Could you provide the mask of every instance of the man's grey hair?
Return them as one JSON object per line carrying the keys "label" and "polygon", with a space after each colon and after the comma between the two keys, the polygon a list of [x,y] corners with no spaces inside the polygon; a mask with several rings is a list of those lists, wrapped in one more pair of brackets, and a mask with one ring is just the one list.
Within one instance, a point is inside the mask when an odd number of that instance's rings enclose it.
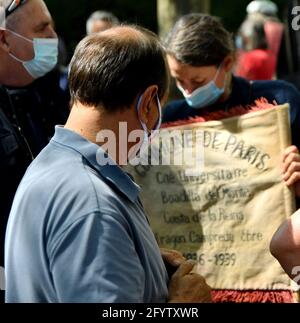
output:
{"label": "man's grey hair", "polygon": [[111,23],[113,27],[114,26],[119,25],[120,22],[116,16],[110,12],[104,11],[97,11],[93,13],[92,14],[89,18],[88,18],[86,26],[86,30],[88,35],[92,34],[93,26],[94,22],[99,21],[103,21]]}

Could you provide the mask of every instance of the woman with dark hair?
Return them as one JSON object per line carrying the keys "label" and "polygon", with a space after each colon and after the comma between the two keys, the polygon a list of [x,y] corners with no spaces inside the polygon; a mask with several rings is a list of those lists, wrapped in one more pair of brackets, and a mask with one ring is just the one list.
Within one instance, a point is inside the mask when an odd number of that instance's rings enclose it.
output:
{"label": "woman with dark hair", "polygon": [[[217,115],[226,112],[234,116],[237,107],[244,107],[255,106],[255,101],[264,97],[270,104],[275,101],[279,104],[289,103],[293,145],[286,150],[283,157],[283,176],[287,186],[295,189],[296,194],[300,199],[300,157],[299,153],[300,141],[299,131],[300,121],[300,94],[294,86],[284,81],[258,81],[250,82],[246,79],[234,76],[232,70],[235,63],[235,48],[232,36],[217,18],[208,15],[198,14],[189,14],[181,18],[176,24],[168,36],[165,43],[170,71],[185,99],[171,102],[164,108],[163,123],[174,125],[202,117],[211,116],[210,121]],[[286,302],[283,294],[271,292],[269,299],[266,295],[268,291],[242,291],[226,291],[222,297],[235,302],[250,301],[253,297],[257,301],[263,301]],[[247,276],[242,278],[247,280]]]}
{"label": "woman with dark hair", "polygon": [[254,104],[257,99],[264,98],[271,103],[284,104],[289,102],[293,146],[287,150],[286,162],[284,166],[287,185],[292,186],[296,184],[296,193],[300,198],[300,157],[299,153],[300,143],[299,129],[300,125],[300,92],[291,84],[284,81],[257,81],[251,82],[245,79],[234,76],[232,72],[235,62],[235,48],[232,34],[226,30],[218,18],[202,14],[189,14],[179,19],[165,41],[165,45],[170,71],[185,99],[171,102],[164,108],[164,123],[175,122],[201,116],[214,111],[222,111],[241,106],[246,107]]}
{"label": "woman with dark hair", "polygon": [[269,49],[263,23],[257,20],[251,19],[247,19],[243,24],[240,30],[239,36],[242,42],[242,47],[240,52],[238,56],[238,60],[235,72],[237,76],[243,77],[249,80],[271,80],[275,77],[276,71],[276,58],[273,53]]}

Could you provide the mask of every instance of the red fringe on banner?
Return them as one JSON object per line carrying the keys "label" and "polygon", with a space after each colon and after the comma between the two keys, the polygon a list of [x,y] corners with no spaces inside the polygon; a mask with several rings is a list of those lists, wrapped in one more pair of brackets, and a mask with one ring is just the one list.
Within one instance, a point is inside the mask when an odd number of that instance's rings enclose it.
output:
{"label": "red fringe on banner", "polygon": [[251,291],[224,290],[213,290],[212,293],[213,303],[272,303],[276,304],[283,303],[295,303],[292,291],[263,291],[259,290]]}
{"label": "red fringe on banner", "polygon": [[[293,293],[290,291],[270,291],[256,290],[250,291],[228,290],[212,290],[213,303],[294,303]],[[197,123],[201,123],[211,121],[221,120],[244,115],[250,113],[274,108],[277,104],[276,102],[270,103],[264,98],[255,101],[253,105],[245,107],[235,107],[231,108],[226,111],[222,110],[205,113],[200,117],[192,118],[188,120],[180,120],[176,122],[168,123],[164,124],[162,128],[174,127],[179,126]]]}
{"label": "red fringe on banner", "polygon": [[213,290],[212,293],[213,302],[216,303],[295,303],[292,291],[264,291],[260,290],[250,291],[225,290],[224,290]]}
{"label": "red fringe on banner", "polygon": [[274,101],[273,104],[269,103],[264,97],[260,99],[255,101],[255,105],[244,107],[240,106],[231,108],[226,111],[224,110],[219,110],[207,113],[202,114],[201,117],[191,118],[187,120],[180,120],[175,122],[167,123],[163,124],[162,128],[165,128],[186,125],[196,123],[202,123],[210,121],[214,121],[226,119],[230,118],[244,115],[250,113],[269,109],[273,108],[278,105]]}

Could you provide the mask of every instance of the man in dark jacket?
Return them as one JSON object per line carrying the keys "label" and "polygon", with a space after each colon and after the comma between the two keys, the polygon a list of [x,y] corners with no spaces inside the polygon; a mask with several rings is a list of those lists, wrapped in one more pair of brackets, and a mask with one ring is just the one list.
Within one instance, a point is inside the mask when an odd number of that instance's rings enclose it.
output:
{"label": "man in dark jacket", "polygon": [[68,113],[68,104],[67,99],[59,88],[59,76],[53,70],[57,63],[58,49],[57,35],[53,29],[51,16],[43,0],[23,0],[19,1],[5,0],[0,0],[0,7],[5,13],[6,21],[0,24],[0,149],[0,216],[1,220],[0,243],[0,267],[4,267],[4,242],[7,219],[15,193],[22,177],[33,158],[45,147],[54,133],[54,125],[65,123]]}

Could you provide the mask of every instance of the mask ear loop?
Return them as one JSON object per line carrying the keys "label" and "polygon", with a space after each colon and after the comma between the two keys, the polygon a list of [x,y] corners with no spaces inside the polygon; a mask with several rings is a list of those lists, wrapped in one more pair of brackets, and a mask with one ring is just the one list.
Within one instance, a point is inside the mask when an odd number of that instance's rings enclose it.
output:
{"label": "mask ear loop", "polygon": [[223,63],[223,61],[218,67],[218,69],[215,76],[214,81],[214,83],[217,79],[220,73]]}
{"label": "mask ear loop", "polygon": [[149,130],[144,122],[140,120],[139,112],[141,105],[141,100],[142,102],[143,95],[140,95],[140,96],[137,102],[136,107],[137,114],[140,121],[141,125],[143,129],[147,134],[149,140],[151,141],[151,140],[159,130],[161,126],[162,120],[162,111],[161,104],[157,93],[156,95],[157,104],[158,112],[158,120],[155,126],[154,130],[150,131]]}
{"label": "mask ear loop", "polygon": [[154,130],[152,130],[150,138],[150,142],[159,132],[162,122],[162,110],[160,100],[158,94],[156,94],[157,105],[158,111],[158,120],[155,126]]}
{"label": "mask ear loop", "polygon": [[[214,81],[215,83],[217,79],[220,74],[220,72],[224,62],[223,62],[219,65],[218,70],[215,76]],[[223,88],[225,88],[227,81],[227,73],[226,73],[223,84]]]}
{"label": "mask ear loop", "polygon": [[147,134],[149,137],[149,130],[148,130],[146,125],[140,118],[139,111],[141,107],[141,103],[142,101],[143,95],[140,95],[139,99],[138,99],[136,107],[136,111],[138,116],[138,118],[141,124],[142,128]]}
{"label": "mask ear loop", "polygon": [[[3,29],[11,33],[17,37],[18,37],[33,44],[34,42],[31,40],[13,31],[9,29]],[[8,54],[15,59],[17,61],[21,63],[25,63],[27,61],[24,61],[18,58],[14,55],[10,53]]]}
{"label": "mask ear loop", "polygon": [[11,33],[20,38],[26,41],[33,43],[33,40],[32,40],[17,33],[11,30],[6,28],[5,30],[6,30]]}

